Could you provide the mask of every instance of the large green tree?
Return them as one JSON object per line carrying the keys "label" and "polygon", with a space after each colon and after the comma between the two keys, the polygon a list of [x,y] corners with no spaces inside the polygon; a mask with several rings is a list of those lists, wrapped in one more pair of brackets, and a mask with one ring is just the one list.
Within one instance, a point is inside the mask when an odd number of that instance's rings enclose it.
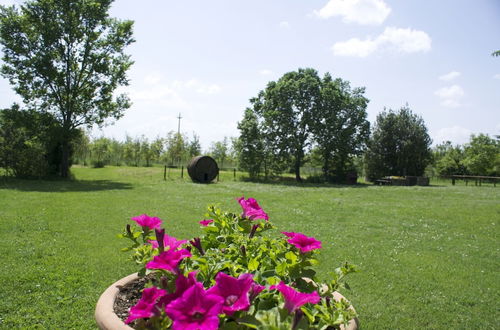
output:
{"label": "large green tree", "polygon": [[369,124],[366,111],[368,99],[364,97],[365,88],[357,88],[351,89],[349,82],[338,78],[333,81],[331,74],[326,73],[321,83],[321,91],[320,106],[315,108],[311,130],[323,163],[322,167],[324,176],[328,180],[343,181],[348,171],[353,169],[353,157],[360,154],[366,144],[369,134]]}
{"label": "large green tree", "polygon": [[408,175],[415,176],[419,176],[423,174],[426,167],[431,161],[431,155],[430,146],[432,141],[428,134],[423,118],[413,113],[407,105],[398,111],[384,111],[378,115],[369,140],[367,152],[365,154],[365,165],[368,178],[372,180],[380,177],[389,175],[404,176]]}
{"label": "large green tree", "polygon": [[115,96],[116,87],[129,84],[126,73],[132,64],[130,57],[124,53],[125,47],[133,42],[132,31],[133,22],[128,20],[124,21],[110,18],[108,14],[112,0],[33,0],[25,3],[19,7],[0,7],[0,41],[3,53],[1,74],[10,81],[16,91],[22,98],[26,106],[37,111],[53,113],[61,128],[61,160],[60,173],[62,177],[69,177],[69,151],[71,140],[79,126],[102,125],[107,118],[119,119],[130,105],[128,98],[123,94]]}
{"label": "large green tree", "polygon": [[252,99],[253,109],[263,120],[263,131],[265,138],[265,142],[273,152],[273,163],[278,171],[287,168],[292,168],[297,181],[301,181],[300,168],[304,163],[306,150],[310,144],[311,126],[314,122],[313,117],[314,111],[319,105],[321,80],[316,70],[309,68],[286,73],[277,81],[269,82],[265,90],[261,91],[256,98]]}

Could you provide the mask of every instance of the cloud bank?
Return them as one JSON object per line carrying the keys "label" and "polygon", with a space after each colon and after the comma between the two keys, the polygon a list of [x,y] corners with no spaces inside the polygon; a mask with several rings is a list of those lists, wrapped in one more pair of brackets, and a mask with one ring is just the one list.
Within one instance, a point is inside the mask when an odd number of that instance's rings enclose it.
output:
{"label": "cloud bank", "polygon": [[382,0],[330,0],[324,7],[319,10],[314,12],[316,16],[325,19],[338,16],[346,23],[355,23],[363,25],[375,25],[382,24],[390,13],[392,9]]}
{"label": "cloud bank", "polygon": [[426,32],[407,28],[406,29],[393,27],[387,27],[384,32],[375,38],[368,37],[364,40],[353,38],[346,41],[335,43],[331,48],[335,56],[341,56],[366,57],[378,51],[390,51],[398,53],[404,53],[427,52],[431,49],[432,40]]}

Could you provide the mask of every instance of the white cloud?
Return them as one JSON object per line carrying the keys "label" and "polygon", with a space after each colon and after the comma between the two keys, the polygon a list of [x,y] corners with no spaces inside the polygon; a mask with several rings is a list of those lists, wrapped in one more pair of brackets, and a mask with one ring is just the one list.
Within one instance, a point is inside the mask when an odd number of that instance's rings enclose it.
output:
{"label": "white cloud", "polygon": [[288,29],[292,27],[291,26],[289,22],[287,21],[282,21],[279,23],[279,27],[284,29]]}
{"label": "white cloud", "polygon": [[268,76],[266,75],[270,75],[274,72],[268,69],[263,69],[259,71],[259,74],[261,75]]}
{"label": "white cloud", "polygon": [[379,24],[383,23],[392,10],[383,0],[330,0],[325,6],[318,11],[314,12],[317,16],[324,19],[337,16],[341,16],[344,22],[349,23],[356,23],[364,25]]}
{"label": "white cloud", "polygon": [[496,74],[492,77],[495,79],[500,79],[500,74]]}
{"label": "white cloud", "polygon": [[439,79],[445,81],[450,81],[460,76],[461,74],[462,73],[455,71],[453,71],[446,74],[440,76]]}
{"label": "white cloud", "polygon": [[409,53],[420,52],[428,52],[431,48],[431,39],[427,33],[423,31],[415,30],[409,28],[405,29],[392,27],[387,27],[384,32],[375,38],[368,37],[364,40],[353,38],[343,42],[338,42],[333,45],[332,48],[334,55],[341,56],[348,56],[365,57],[377,51],[382,51],[387,50],[395,52]]}
{"label": "white cloud", "polygon": [[469,138],[472,133],[473,132],[469,129],[458,126],[452,126],[454,127],[443,128],[439,130],[433,137],[434,144],[438,144],[446,141],[450,141],[455,144],[462,144],[468,142]]}
{"label": "white cloud", "polygon": [[464,92],[462,88],[458,85],[453,85],[449,87],[444,87],[436,91],[435,94],[442,98],[455,98],[460,97],[464,95]]}
{"label": "white cloud", "polygon": [[441,105],[445,107],[454,108],[461,106],[461,98],[465,95],[464,91],[462,87],[458,85],[452,85],[452,86],[441,88],[434,92],[441,100]]}
{"label": "white cloud", "polygon": [[144,83],[148,85],[154,85],[160,82],[162,78],[163,77],[159,74],[155,73],[151,73],[151,74],[146,75],[143,80],[144,80]]}
{"label": "white cloud", "polygon": [[162,81],[162,77],[157,74],[153,73],[145,75],[143,79],[144,85],[138,88],[136,87],[121,88],[117,93],[127,93],[133,103],[144,103],[148,105],[159,105],[165,107],[170,107],[184,109],[190,108],[192,103],[187,100],[193,97],[193,93],[204,95],[211,95],[219,93],[222,89],[219,85],[211,83],[204,83],[196,79],[192,79],[185,81],[176,80],[166,83]]}

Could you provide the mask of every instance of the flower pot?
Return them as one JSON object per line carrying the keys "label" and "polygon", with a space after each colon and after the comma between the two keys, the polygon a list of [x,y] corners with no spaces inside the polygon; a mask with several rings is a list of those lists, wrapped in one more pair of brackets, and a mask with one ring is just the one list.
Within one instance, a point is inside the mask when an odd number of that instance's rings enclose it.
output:
{"label": "flower pot", "polygon": [[[138,279],[137,273],[134,273],[117,281],[107,288],[100,297],[96,306],[95,315],[96,323],[101,330],[134,330],[124,323],[114,312],[114,304],[121,287]],[[358,319],[354,319],[348,322],[347,328],[342,325],[340,328],[344,330],[358,330]],[[335,291],[333,295],[335,300],[345,299],[346,298],[339,293]],[[355,309],[351,306],[353,310]]]}
{"label": "flower pot", "polygon": [[97,303],[95,313],[95,317],[98,327],[103,330],[134,330],[127,325],[115,314],[114,309],[114,304],[116,297],[119,292],[121,287],[137,279],[138,277],[137,273],[135,273],[121,279],[114,283],[105,290],[100,297]]}

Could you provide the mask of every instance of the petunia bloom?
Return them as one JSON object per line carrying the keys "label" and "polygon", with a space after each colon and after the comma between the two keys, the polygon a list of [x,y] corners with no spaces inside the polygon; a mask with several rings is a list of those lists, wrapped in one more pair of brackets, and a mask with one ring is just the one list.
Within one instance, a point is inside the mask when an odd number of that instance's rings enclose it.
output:
{"label": "petunia bloom", "polygon": [[175,283],[175,292],[166,295],[162,297],[159,301],[159,306],[165,306],[174,300],[182,296],[185,291],[191,287],[197,282],[196,277],[196,271],[194,271],[189,273],[187,277],[186,277],[181,274],[176,278]]}
{"label": "petunia bloom", "polygon": [[137,304],[130,309],[129,315],[125,323],[128,324],[136,319],[141,318],[149,318],[155,315],[159,311],[156,307],[158,298],[165,296],[167,292],[164,290],[153,287],[144,289],[141,297]]}
{"label": "petunia bloom", "polygon": [[320,297],[316,291],[312,293],[302,293],[297,291],[291,287],[287,286],[282,280],[275,288],[280,291],[283,296],[285,300],[285,307],[291,314],[298,309],[303,305],[307,303],[311,303],[315,304],[320,301]]}
{"label": "petunia bloom", "polygon": [[[165,234],[163,238],[164,246],[166,250],[168,246],[170,250],[174,250],[181,246],[183,244],[187,242],[187,240],[177,240],[175,237],[169,236]],[[158,248],[159,246],[158,241],[156,240],[149,240],[149,242],[152,246],[154,248]]]}
{"label": "petunia bloom", "polygon": [[165,251],[159,255],[154,257],[153,260],[147,263],[146,266],[147,269],[162,269],[176,273],[177,267],[181,260],[187,257],[191,257],[191,253],[186,249],[176,250],[170,249]]}
{"label": "petunia bloom", "polygon": [[249,294],[250,291],[254,282],[252,274],[242,274],[237,278],[232,277],[222,272],[219,272],[216,277],[216,285],[209,289],[207,293],[215,294],[222,297],[224,300],[222,311],[227,315],[232,315],[237,311],[243,310],[246,311],[250,307]]}
{"label": "petunia bloom", "polygon": [[162,225],[162,221],[160,218],[156,217],[150,217],[146,214],[142,214],[142,215],[136,217],[132,217],[131,220],[135,221],[139,226],[146,227],[152,230],[155,229],[160,229],[161,223]]}
{"label": "petunia bloom", "polygon": [[266,221],[270,218],[268,216],[262,209],[258,204],[256,200],[252,198],[248,198],[246,201],[243,197],[237,199],[243,210],[243,217],[245,217],[251,220],[260,219],[265,219]]}
{"label": "petunia bloom", "polygon": [[208,293],[203,287],[202,283],[197,282],[186,290],[180,297],[168,304],[165,310],[167,315],[173,320],[172,330],[197,330],[201,329],[206,330],[218,329],[219,323],[218,314],[221,312],[224,299],[217,295]]}
{"label": "petunia bloom", "polygon": [[203,220],[199,221],[199,224],[205,227],[206,227],[210,224],[214,222],[214,220],[212,219],[205,219],[207,220]]}
{"label": "petunia bloom", "polygon": [[315,249],[320,249],[321,247],[321,241],[316,240],[314,237],[308,237],[301,233],[287,232],[282,232],[282,234],[283,234],[290,238],[287,242],[293,245],[300,250],[301,253],[305,253]]}

